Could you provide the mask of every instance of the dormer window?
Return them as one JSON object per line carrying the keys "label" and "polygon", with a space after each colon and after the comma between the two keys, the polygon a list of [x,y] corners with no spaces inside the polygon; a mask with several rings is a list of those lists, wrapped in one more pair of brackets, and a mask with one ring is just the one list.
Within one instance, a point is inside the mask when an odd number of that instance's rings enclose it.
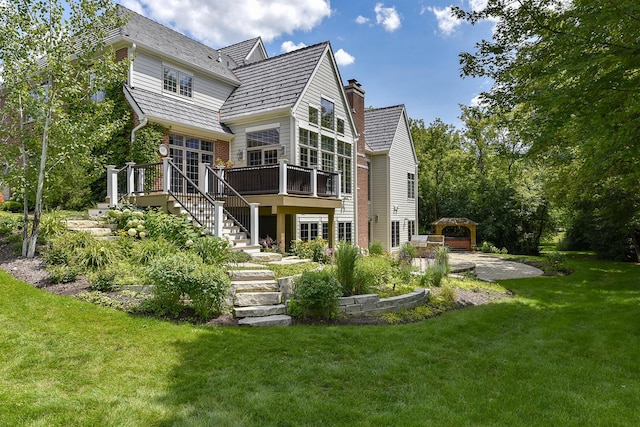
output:
{"label": "dormer window", "polygon": [[191,98],[192,94],[193,77],[185,72],[180,71],[164,65],[163,70],[163,88],[165,92],[169,92],[179,94],[179,95]]}

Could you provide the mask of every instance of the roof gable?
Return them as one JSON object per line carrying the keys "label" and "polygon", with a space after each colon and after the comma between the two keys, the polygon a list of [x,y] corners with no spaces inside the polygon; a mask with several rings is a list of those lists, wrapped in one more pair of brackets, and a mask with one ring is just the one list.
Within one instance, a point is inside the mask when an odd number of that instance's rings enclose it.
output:
{"label": "roof gable", "polygon": [[221,49],[220,50],[223,54],[228,55],[235,63],[238,66],[244,65],[257,50],[261,59],[267,59],[268,57],[261,38],[257,37],[252,39],[251,39],[228,46]]}
{"label": "roof gable", "polygon": [[384,152],[389,151],[393,142],[399,126],[401,122],[402,115],[404,111],[404,104],[395,106],[372,109],[366,109],[364,114],[365,118],[365,133],[366,143],[369,149],[374,152]]}
{"label": "roof gable", "polygon": [[319,63],[329,46],[328,41],[237,68],[234,72],[241,82],[241,86],[234,90],[222,107],[221,114],[223,120],[264,112],[293,107],[303,92]]}

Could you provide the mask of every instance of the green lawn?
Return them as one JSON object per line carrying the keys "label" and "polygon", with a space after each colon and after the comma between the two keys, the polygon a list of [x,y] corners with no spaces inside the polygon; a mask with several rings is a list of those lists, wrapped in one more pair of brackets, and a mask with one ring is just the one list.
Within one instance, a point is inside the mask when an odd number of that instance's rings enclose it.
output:
{"label": "green lawn", "polygon": [[176,425],[257,426],[342,425],[346,426],[499,425],[589,426],[640,425],[640,266],[599,262],[591,258],[575,256],[566,261],[576,272],[569,277],[544,277],[501,282],[518,296],[507,301],[455,311],[415,324],[391,326],[300,326],[279,329],[213,328],[180,325],[130,315],[37,290],[0,272],[0,425],[69,426],[73,425],[130,426]]}

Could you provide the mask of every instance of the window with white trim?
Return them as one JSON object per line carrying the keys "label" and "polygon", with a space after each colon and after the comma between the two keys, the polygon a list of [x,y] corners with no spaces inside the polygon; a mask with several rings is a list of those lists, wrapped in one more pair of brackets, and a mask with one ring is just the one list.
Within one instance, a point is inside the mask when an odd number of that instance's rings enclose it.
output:
{"label": "window with white trim", "polygon": [[415,178],[415,174],[413,173],[408,173],[407,176],[407,196],[410,200],[415,198],[415,183],[416,185]]}
{"label": "window with white trim", "polygon": [[192,96],[193,80],[193,76],[189,74],[167,66],[163,66],[163,91],[172,93],[191,98]]}
{"label": "window with white trim", "polygon": [[349,195],[352,191],[352,187],[351,183],[352,179],[352,164],[351,160],[352,148],[352,144],[342,141],[337,141],[337,150],[338,168],[341,178],[341,192]]}
{"label": "window with white trim", "polygon": [[305,241],[316,239],[318,236],[318,223],[300,223],[300,240]]}
{"label": "window with white trim", "polygon": [[415,224],[415,220],[409,220],[407,224],[408,226],[408,241],[411,241],[413,235],[414,236],[416,234],[415,229],[416,231]]}
{"label": "window with white trim", "polygon": [[326,99],[321,98],[321,123],[322,127],[330,129],[334,129],[334,103]]}
{"label": "window with white trim", "polygon": [[248,132],[246,133],[247,149],[247,158],[249,166],[253,166],[273,164],[277,164],[278,160],[279,136],[279,128],[270,129]]}
{"label": "window with white trim", "polygon": [[312,167],[318,165],[318,135],[316,132],[312,132],[306,129],[300,129],[299,133],[300,153],[300,166],[307,167]]}
{"label": "window with white trim", "polygon": [[400,222],[398,221],[392,221],[391,224],[391,245],[392,247],[396,247],[400,246]]}
{"label": "window with white trim", "polygon": [[196,184],[198,184],[198,169],[200,163],[207,163],[212,165],[214,161],[214,146],[213,142],[194,138],[186,137],[182,135],[170,134],[169,137],[170,151],[170,155],[174,164],[181,170]]}
{"label": "window with white trim", "polygon": [[344,134],[344,127],[345,123],[343,119],[338,118],[336,121],[336,129],[339,134]]}
{"label": "window with white trim", "polygon": [[341,241],[345,241],[351,243],[352,241],[352,223],[350,222],[339,222],[338,225],[338,240]]}
{"label": "window with white trim", "polygon": [[317,107],[309,106],[309,122],[314,124],[316,125],[318,124],[319,114]]}

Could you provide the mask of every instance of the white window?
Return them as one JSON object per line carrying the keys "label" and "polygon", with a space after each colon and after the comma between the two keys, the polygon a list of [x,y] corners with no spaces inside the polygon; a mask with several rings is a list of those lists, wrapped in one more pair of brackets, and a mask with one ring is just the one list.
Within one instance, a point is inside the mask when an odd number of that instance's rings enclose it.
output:
{"label": "white window", "polygon": [[247,143],[247,149],[248,165],[251,166],[277,164],[278,160],[279,136],[279,128],[274,128],[272,129],[268,129],[249,132],[246,133]]}
{"label": "white window", "polygon": [[415,198],[415,174],[411,173],[407,173],[407,196],[410,200]]}
{"label": "white window", "polygon": [[180,168],[197,186],[198,182],[198,169],[200,163],[207,163],[213,166],[214,158],[214,146],[213,142],[191,138],[180,135],[169,134],[170,151],[170,155],[174,164]]}
{"label": "white window", "polygon": [[400,244],[400,222],[398,221],[392,221],[391,224],[391,246],[394,247],[398,247]]}
{"label": "white window", "polygon": [[350,222],[339,222],[338,225],[338,240],[341,241],[352,242],[352,223]]}
{"label": "white window", "polygon": [[334,129],[334,103],[321,97],[321,123],[322,127],[330,129]]}
{"label": "white window", "polygon": [[163,90],[166,92],[174,93],[191,98],[192,96],[193,77],[185,72],[179,71],[167,66],[163,66]]}

